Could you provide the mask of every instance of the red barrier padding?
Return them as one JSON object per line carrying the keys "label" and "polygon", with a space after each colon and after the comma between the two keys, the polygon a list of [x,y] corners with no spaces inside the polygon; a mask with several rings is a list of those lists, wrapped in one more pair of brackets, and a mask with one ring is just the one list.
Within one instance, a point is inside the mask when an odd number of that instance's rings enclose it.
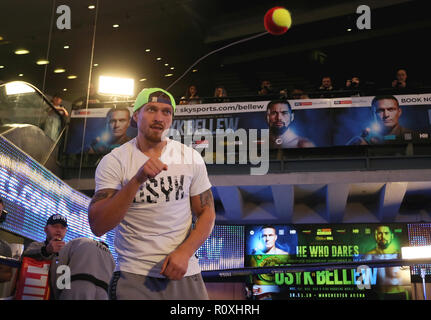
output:
{"label": "red barrier padding", "polygon": [[49,300],[50,293],[49,278],[49,273],[51,262],[50,260],[45,260],[41,261],[27,257],[22,258],[22,263],[17,284],[16,292],[15,297],[16,300]]}

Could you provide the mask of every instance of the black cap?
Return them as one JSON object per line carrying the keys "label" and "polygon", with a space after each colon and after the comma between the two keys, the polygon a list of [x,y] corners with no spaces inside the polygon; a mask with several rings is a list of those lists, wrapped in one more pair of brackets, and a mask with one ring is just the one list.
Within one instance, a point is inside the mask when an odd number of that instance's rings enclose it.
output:
{"label": "black cap", "polygon": [[68,226],[66,217],[62,215],[58,214],[53,214],[55,215],[50,216],[46,224],[49,225],[53,225],[59,223],[66,227]]}

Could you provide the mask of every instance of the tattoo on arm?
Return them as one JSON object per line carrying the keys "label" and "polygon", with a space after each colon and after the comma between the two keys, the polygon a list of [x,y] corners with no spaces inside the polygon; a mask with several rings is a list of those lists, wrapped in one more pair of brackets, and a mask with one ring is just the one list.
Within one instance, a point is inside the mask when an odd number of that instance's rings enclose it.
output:
{"label": "tattoo on arm", "polygon": [[90,206],[101,200],[113,197],[118,191],[119,190],[111,189],[104,189],[97,191],[94,195],[90,203]]}
{"label": "tattoo on arm", "polygon": [[212,189],[209,189],[199,195],[200,196],[201,208],[204,208],[205,206],[214,207],[214,201],[213,196],[211,190]]}

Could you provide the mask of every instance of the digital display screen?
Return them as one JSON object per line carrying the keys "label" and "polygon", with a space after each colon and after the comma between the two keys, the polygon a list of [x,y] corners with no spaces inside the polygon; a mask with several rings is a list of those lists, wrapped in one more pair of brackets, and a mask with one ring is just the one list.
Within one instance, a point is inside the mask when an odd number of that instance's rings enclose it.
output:
{"label": "digital display screen", "polygon": [[[420,223],[416,224],[408,224],[408,230],[409,240],[410,246],[427,246],[431,245],[431,223]],[[429,275],[431,274],[431,265],[415,265],[411,267],[411,274],[417,276],[421,275],[421,270],[423,267],[426,271],[426,274]]]}
{"label": "digital display screen", "polygon": [[244,226],[220,225],[215,225],[211,234],[201,247],[197,251],[197,255],[199,259],[199,264],[202,270],[206,271],[209,270],[217,270],[239,268],[244,268]]}
{"label": "digital display screen", "polygon": [[[365,267],[368,260],[396,259],[401,258],[401,247],[408,245],[407,226],[402,224],[355,224],[325,225],[253,225],[246,227],[245,248],[245,267],[266,267],[299,264],[362,261]],[[258,274],[250,277],[254,299],[404,299],[411,298],[410,273],[410,267],[399,267],[377,268],[363,267],[332,270],[326,270],[323,266],[321,271],[281,272],[266,274]]]}
{"label": "digital display screen", "polygon": [[266,226],[247,226],[246,251],[248,255],[253,255],[262,254],[273,255],[277,254],[282,255],[295,253],[298,243],[298,239],[296,230],[293,226],[281,225],[283,226],[273,225],[268,225]]}
{"label": "digital display screen", "polygon": [[45,241],[44,228],[49,217],[54,214],[62,214],[68,218],[68,230],[64,241],[69,241],[78,237],[84,237],[103,241],[109,245],[111,251],[116,259],[113,241],[113,230],[100,237],[96,237],[91,231],[88,220],[87,211],[90,198],[72,188],[29,156],[19,150],[5,138],[0,137],[0,196],[3,200],[8,213],[6,221],[1,224],[3,229],[36,241]]}

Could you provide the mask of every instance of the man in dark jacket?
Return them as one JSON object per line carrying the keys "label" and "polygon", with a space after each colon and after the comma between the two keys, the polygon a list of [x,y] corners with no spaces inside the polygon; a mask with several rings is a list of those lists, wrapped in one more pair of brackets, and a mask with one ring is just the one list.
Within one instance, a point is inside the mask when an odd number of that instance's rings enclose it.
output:
{"label": "man in dark jacket", "polygon": [[59,214],[55,214],[50,217],[49,218],[44,229],[46,236],[46,240],[43,242],[32,242],[24,252],[22,256],[30,257],[39,260],[51,260],[58,256],[59,251],[64,247],[65,243],[63,240],[66,234],[67,230],[67,218]]}
{"label": "man in dark jacket", "polygon": [[38,260],[51,260],[50,272],[49,272],[51,295],[52,299],[56,286],[56,277],[57,261],[59,252],[66,244],[63,240],[66,234],[68,225],[66,217],[59,214],[55,214],[50,216],[44,229],[46,236],[46,240],[43,242],[33,242],[27,247],[22,256],[25,257],[29,257]]}

